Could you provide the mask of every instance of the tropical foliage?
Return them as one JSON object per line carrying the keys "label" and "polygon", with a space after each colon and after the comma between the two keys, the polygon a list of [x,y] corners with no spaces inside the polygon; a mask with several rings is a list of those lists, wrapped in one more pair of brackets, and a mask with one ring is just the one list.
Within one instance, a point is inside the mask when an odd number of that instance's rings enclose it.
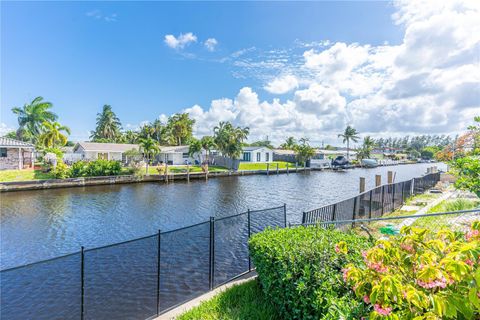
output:
{"label": "tropical foliage", "polygon": [[188,113],[178,113],[180,114],[175,114],[171,116],[168,120],[167,126],[166,130],[167,130],[170,136],[170,142],[175,145],[181,145],[188,142],[188,140],[192,137],[193,127],[194,123],[195,125],[195,120],[190,118]]}
{"label": "tropical foliage", "polygon": [[315,155],[315,149],[309,145],[308,140],[309,139],[303,138],[300,139],[300,144],[296,144],[293,148],[295,152],[298,163],[303,164]]}
{"label": "tropical foliage", "polygon": [[375,142],[370,136],[366,136],[363,141],[362,147],[357,151],[357,159],[367,159],[371,157],[371,152],[374,146],[375,146]]}
{"label": "tropical foliage", "polygon": [[345,130],[342,134],[338,134],[338,138],[339,137],[343,139],[343,143],[346,143],[347,145],[347,158],[349,158],[350,141],[357,142],[360,137],[358,135],[359,133],[353,127],[349,126],[347,126]]}
{"label": "tropical foliage", "polygon": [[90,138],[95,142],[121,142],[121,123],[119,119],[113,111],[111,105],[104,105],[101,113],[97,113],[96,125],[96,129],[91,132]]}
{"label": "tropical foliage", "polygon": [[121,173],[122,169],[120,162],[112,160],[99,159],[94,161],[79,161],[74,163],[70,168],[67,174],[68,177],[81,177],[104,176],[109,176],[118,175]]}
{"label": "tropical foliage", "polygon": [[234,127],[230,122],[220,122],[219,125],[214,128],[214,142],[218,149],[223,155],[228,157],[232,159],[238,159],[242,155],[243,149],[243,142],[247,139],[249,132],[249,128]]}
{"label": "tropical foliage", "polygon": [[70,129],[66,126],[64,126],[57,122],[46,122],[46,120],[43,124],[43,133],[39,137],[39,144],[46,148],[55,148],[65,146],[68,140],[68,136],[63,133],[70,134]]}
{"label": "tropical foliage", "polygon": [[475,193],[480,197],[480,158],[476,157],[466,157],[457,159],[453,163],[453,171],[458,177],[455,183],[455,187],[459,189],[468,190]]}
{"label": "tropical foliage", "polygon": [[[360,263],[362,258],[361,252],[370,246],[368,240],[353,233],[346,233],[332,229],[323,229],[315,227],[299,227],[284,229],[269,229],[261,233],[257,233],[250,238],[249,247],[252,259],[257,271],[260,282],[265,293],[284,319],[359,319],[365,312],[365,307],[363,303],[356,300],[355,296],[343,281],[340,270],[350,263]],[[335,245],[342,240],[349,249],[349,255],[337,255]]]}
{"label": "tropical foliage", "polygon": [[[364,302],[370,310],[369,319],[450,319],[478,319],[480,315],[480,270],[479,266],[480,248],[480,222],[473,222],[470,230],[464,234],[443,229],[437,233],[424,229],[412,227],[402,227],[400,235],[386,240],[379,240],[374,247],[363,252],[363,263],[350,263],[343,270],[344,279],[359,300]],[[339,241],[338,245],[343,249],[339,251],[338,257],[348,256],[357,249]]]}
{"label": "tropical foliage", "polygon": [[281,150],[282,149],[289,150],[293,150],[297,143],[295,138],[290,136],[291,137],[288,137],[284,143],[280,145]]}
{"label": "tropical foliage", "polygon": [[148,168],[151,161],[159,152],[160,154],[160,148],[157,142],[157,141],[152,138],[148,137],[149,138],[141,139],[140,142],[140,147],[141,151],[144,155],[146,164],[146,174],[148,174]]}

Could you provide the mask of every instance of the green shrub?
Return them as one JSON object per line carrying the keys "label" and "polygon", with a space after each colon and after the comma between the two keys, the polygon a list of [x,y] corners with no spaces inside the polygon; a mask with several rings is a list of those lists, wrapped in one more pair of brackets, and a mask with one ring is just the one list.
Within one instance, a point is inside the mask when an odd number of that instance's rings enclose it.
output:
{"label": "green shrub", "polygon": [[[361,251],[371,246],[368,240],[350,232],[346,233],[332,229],[323,229],[315,227],[299,227],[286,229],[267,230],[252,236],[249,242],[251,256],[257,270],[260,281],[266,294],[275,305],[285,319],[357,319],[365,313],[365,304],[356,300],[352,291],[348,289],[342,278],[341,270],[348,264],[362,261]],[[337,255],[337,252],[342,251],[342,247],[336,244],[340,242],[348,249],[348,254]]]}
{"label": "green shrub", "polygon": [[73,164],[70,171],[70,177],[82,177],[105,176],[109,176],[120,175],[122,168],[120,162],[112,160],[99,159],[92,161],[79,161]]}
{"label": "green shrub", "polygon": [[70,171],[68,166],[62,161],[58,161],[55,168],[52,167],[52,171],[51,172],[53,176],[57,179],[64,179],[69,177]]}

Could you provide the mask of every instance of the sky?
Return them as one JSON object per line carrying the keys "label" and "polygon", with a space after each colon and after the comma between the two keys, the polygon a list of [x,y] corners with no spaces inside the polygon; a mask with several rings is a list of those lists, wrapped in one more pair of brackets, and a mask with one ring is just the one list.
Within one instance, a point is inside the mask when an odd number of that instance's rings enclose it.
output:
{"label": "sky", "polygon": [[281,143],[287,136],[308,137],[312,144],[328,143],[341,144],[337,136],[348,125],[354,126],[361,134],[377,137],[422,134],[455,134],[466,129],[475,115],[480,115],[480,0],[451,1],[348,2],[39,2],[1,2],[0,134],[17,129],[18,123],[10,108],[21,106],[39,96],[52,103],[61,123],[72,128],[71,141],[87,140],[95,125],[96,115],[105,103],[111,105],[126,129],[137,129],[142,123],[159,118],[164,122],[172,113],[187,112],[196,120],[195,136],[211,135],[213,127],[220,121],[230,121],[236,125],[250,128],[250,142],[267,138],[275,143]]}

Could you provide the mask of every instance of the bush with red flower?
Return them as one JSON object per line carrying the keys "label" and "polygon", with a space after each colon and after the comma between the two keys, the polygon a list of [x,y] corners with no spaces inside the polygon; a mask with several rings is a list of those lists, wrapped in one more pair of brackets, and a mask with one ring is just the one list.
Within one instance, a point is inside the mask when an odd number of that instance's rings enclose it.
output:
{"label": "bush with red flower", "polygon": [[[354,292],[357,297],[370,307],[369,320],[382,319],[480,319],[480,221],[475,221],[466,233],[456,232],[447,229],[443,229],[436,233],[423,229],[412,227],[403,227],[399,235],[386,240],[378,240],[376,245],[363,253],[364,264],[348,264],[343,271],[344,279]],[[338,255],[348,249],[339,243]]]}

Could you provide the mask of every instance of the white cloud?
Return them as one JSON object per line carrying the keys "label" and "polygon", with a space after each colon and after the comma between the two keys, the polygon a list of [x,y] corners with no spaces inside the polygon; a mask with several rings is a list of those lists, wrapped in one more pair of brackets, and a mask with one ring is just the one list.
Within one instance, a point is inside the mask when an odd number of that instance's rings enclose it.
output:
{"label": "white cloud", "polygon": [[283,94],[288,92],[298,87],[299,85],[298,81],[296,77],[291,75],[286,75],[279,78],[276,78],[269,82],[264,88],[267,91],[271,93],[278,94]]}
{"label": "white cloud", "polygon": [[442,2],[420,1],[395,1],[396,12],[391,19],[405,31],[401,42],[393,45],[380,41],[381,45],[322,41],[307,43],[297,41],[294,48],[264,51],[257,49],[240,51],[229,57],[237,77],[260,79],[266,91],[276,94],[292,93],[282,100],[263,101],[251,87],[242,88],[235,98],[214,100],[207,109],[197,105],[185,110],[197,119],[196,130],[198,135],[211,134],[211,129],[220,121],[232,121],[235,125],[249,126],[251,130],[251,140],[260,139],[267,135],[276,143],[291,135],[297,137],[308,136],[314,144],[323,141],[339,143],[335,136],[349,123],[365,134],[388,135],[432,133],[451,134],[464,130],[474,115],[480,115],[480,65],[477,58],[480,47],[480,1],[451,1]]}
{"label": "white cloud", "polygon": [[15,131],[15,129],[2,122],[1,124],[0,122],[0,137],[3,136],[12,131]]}
{"label": "white cloud", "polygon": [[212,52],[215,51],[216,47],[218,43],[218,41],[214,38],[208,38],[204,43],[204,45],[208,51]]}
{"label": "white cloud", "polygon": [[177,37],[171,34],[165,35],[164,41],[167,46],[174,49],[182,49],[192,43],[197,41],[197,37],[191,32],[189,32],[185,34],[181,34]]}
{"label": "white cloud", "polygon": [[115,13],[107,14],[105,14],[101,11],[97,9],[95,9],[93,10],[88,12],[85,14],[89,17],[94,18],[98,20],[102,20],[106,22],[113,22],[117,21],[117,16],[119,16]]}

